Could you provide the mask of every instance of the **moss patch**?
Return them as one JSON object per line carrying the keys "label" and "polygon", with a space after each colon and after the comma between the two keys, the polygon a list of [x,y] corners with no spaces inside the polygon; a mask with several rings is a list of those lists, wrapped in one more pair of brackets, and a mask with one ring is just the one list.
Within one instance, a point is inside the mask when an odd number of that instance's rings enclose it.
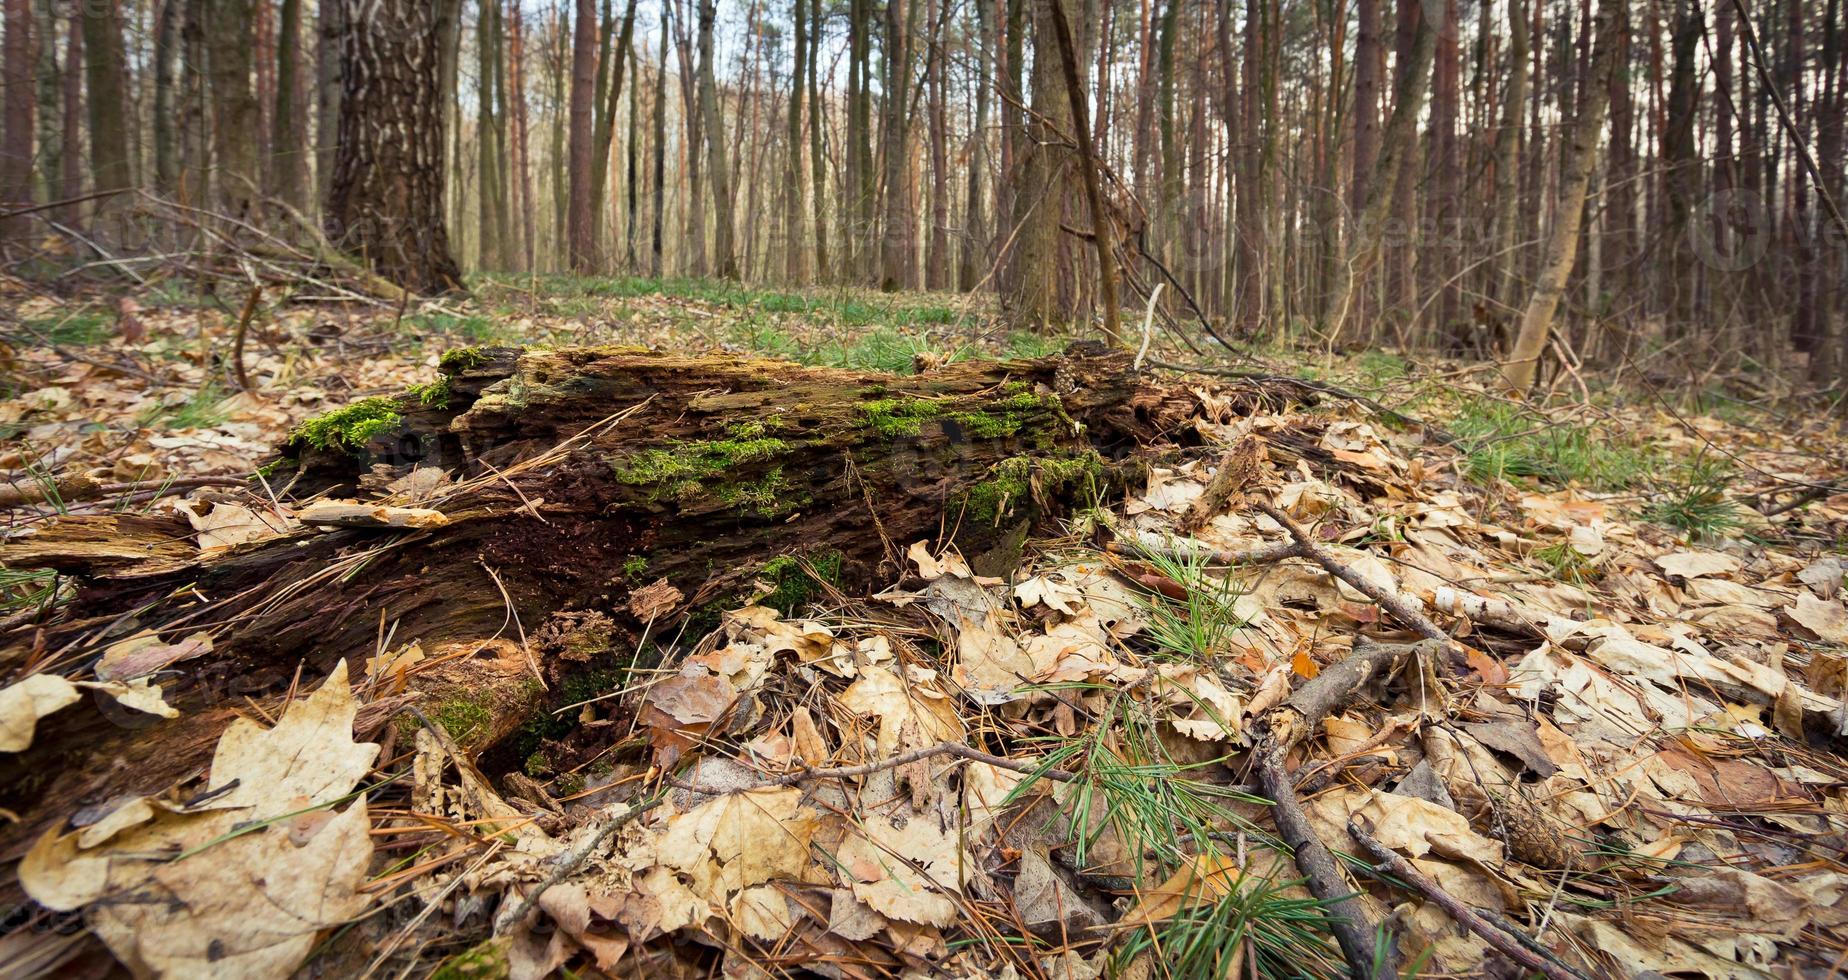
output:
{"label": "moss patch", "polygon": [[450,394],[449,380],[447,376],[440,376],[435,380],[426,384],[411,386],[407,393],[422,405],[439,409],[447,408]]}
{"label": "moss patch", "polygon": [[374,438],[395,431],[403,421],[396,399],[372,396],[300,423],[291,433],[291,437],[317,449],[358,451],[362,449]]}
{"label": "moss patch", "polygon": [[968,517],[979,522],[993,522],[1014,510],[1020,503],[1032,499],[1036,485],[1040,493],[1056,493],[1088,486],[1095,492],[1102,479],[1104,461],[1096,452],[1088,450],[1075,455],[1043,458],[1014,457],[997,464],[989,477],[973,486],[963,495],[962,504]]}
{"label": "moss patch", "polygon": [[640,582],[646,575],[649,565],[648,557],[641,555],[629,555],[622,564],[622,571],[625,579],[633,583]]}
{"label": "moss patch", "polygon": [[818,591],[818,579],[836,587],[841,583],[843,556],[837,549],[804,556],[813,573],[804,568],[802,560],[794,556],[779,556],[766,563],[760,571],[758,578],[771,587],[771,591],[758,600],[758,604],[775,609],[784,616],[793,615],[795,611],[810,602]]}
{"label": "moss patch", "polygon": [[739,465],[768,459],[789,452],[789,444],[783,440],[769,437],[687,442],[676,447],[651,449],[611,463],[620,482],[633,485],[663,484],[686,480],[698,480],[719,475]]}
{"label": "moss patch", "polygon": [[942,415],[942,406],[936,402],[920,399],[881,398],[861,404],[860,409],[870,427],[884,435],[893,437],[918,435],[921,430],[922,421]]}
{"label": "moss patch", "polygon": [[432,713],[432,720],[441,725],[459,746],[467,747],[489,734],[493,723],[493,713],[487,705],[478,700],[458,693],[445,701]]}
{"label": "moss patch", "polygon": [[760,480],[724,484],[716,490],[720,500],[728,506],[738,508],[766,518],[785,513],[803,505],[809,498],[805,495],[791,495],[792,485],[783,472],[781,466],[773,468]]}
{"label": "moss patch", "polygon": [[438,369],[445,374],[450,375],[465,372],[489,362],[492,358],[481,346],[472,346],[452,349],[444,353],[439,360]]}

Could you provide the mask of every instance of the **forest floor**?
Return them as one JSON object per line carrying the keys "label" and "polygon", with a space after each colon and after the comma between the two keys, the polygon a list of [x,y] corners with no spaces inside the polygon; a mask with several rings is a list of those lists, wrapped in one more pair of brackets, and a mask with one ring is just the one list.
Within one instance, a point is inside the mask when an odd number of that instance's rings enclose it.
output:
{"label": "forest floor", "polygon": [[[38,841],[16,869],[29,901],[0,924],[0,974],[130,968],[180,977],[230,956],[245,976],[344,975],[542,976],[562,968],[624,976],[933,975],[1010,977],[1342,975],[1349,969],[1251,781],[1252,759],[1289,695],[1375,640],[1417,639],[1418,625],[1372,597],[1383,589],[1448,638],[1407,654],[1289,749],[1295,791],[1316,835],[1342,857],[1370,922],[1390,924],[1405,970],[1491,974],[1515,964],[1553,976],[1829,974],[1848,961],[1848,497],[1840,423],[1755,396],[1746,378],[1560,377],[1543,404],[1505,399],[1482,367],[1379,351],[1348,357],[1276,347],[1213,359],[1221,376],[1162,374],[1198,393],[1195,447],[1152,447],[1129,484],[1038,533],[1005,576],[981,576],[939,541],[904,542],[903,575],[850,594],[828,569],[828,542],[765,562],[758,589],[701,629],[658,630],[658,669],[600,650],[574,688],[496,754],[518,763],[477,769],[482,707],[451,699],[395,726],[367,713],[448,654],[381,631],[377,654],[225,734],[208,783],[227,797],[201,805],[196,781],[160,800],[98,800]],[[254,475],[301,422],[361,398],[429,386],[445,352],[477,346],[607,344],[740,353],[901,375],[964,359],[1050,357],[1066,339],[1008,332],[978,300],[840,290],[760,291],[703,282],[534,277],[479,280],[469,301],[396,310],[294,304],[252,318],[240,392],[227,359],[244,295],[200,296],[172,282],[130,294],[59,295],[0,281],[0,483],[9,542],[73,515],[185,511],[208,551],[299,533],[297,502]],[[88,665],[51,678],[29,636],[78,586],[50,569],[1,566],[0,749],[23,750],[41,718],[84,710],[73,683],[158,715],[161,668],[212,654],[210,635],[135,635],[132,621],[105,628]],[[564,627],[530,623],[492,648],[516,667]],[[1233,563],[1304,529],[1318,552]],[[110,900],[153,883],[180,901],[141,905]],[[1200,365],[1157,333],[1151,357]],[[218,852],[210,873],[181,873],[205,849]],[[1226,495],[1221,470],[1251,469]],[[1386,868],[1374,845],[1411,864]]]}

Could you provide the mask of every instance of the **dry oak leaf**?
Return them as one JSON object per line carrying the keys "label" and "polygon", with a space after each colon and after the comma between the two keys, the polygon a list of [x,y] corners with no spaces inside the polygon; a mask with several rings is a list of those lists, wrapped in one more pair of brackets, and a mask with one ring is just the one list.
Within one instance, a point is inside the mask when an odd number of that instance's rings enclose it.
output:
{"label": "dry oak leaf", "polygon": [[1848,645],[1848,609],[1840,601],[1820,599],[1806,592],[1798,595],[1794,605],[1783,610],[1792,619],[1827,642]]}
{"label": "dry oak leaf", "polygon": [[943,832],[929,816],[914,816],[901,827],[894,827],[886,818],[874,815],[848,835],[837,855],[837,862],[855,896],[871,908],[890,919],[940,927],[950,925],[957,917],[962,884],[977,862],[962,855],[956,834]]}
{"label": "dry oak leaf", "polygon": [[801,807],[802,790],[791,786],[723,794],[671,819],[657,841],[656,854],[659,864],[683,873],[691,890],[716,907],[728,907],[732,895],[746,888],[779,879],[799,879],[810,861],[809,846],[818,819],[814,811]]}
{"label": "dry oak leaf", "polygon": [[98,678],[107,681],[127,681],[154,673],[175,663],[195,658],[211,652],[214,644],[209,633],[195,632],[172,644],[163,641],[151,630],[145,630],[107,647],[95,670]]}
{"label": "dry oak leaf", "polygon": [[21,886],[40,903],[63,912],[83,908],[88,924],[130,971],[142,977],[281,978],[291,975],[313,948],[317,933],[352,919],[371,902],[361,891],[373,851],[364,796],[339,813],[298,811],[334,802],[349,794],[375,758],[378,746],[353,742],[352,724],[356,711],[343,661],[313,695],[290,706],[273,729],[239,718],[221,738],[207,787],[220,792],[203,808],[186,810],[144,799],[132,799],[94,825],[68,834],[54,828],[39,840],[18,866]]}
{"label": "dry oak leaf", "polygon": [[0,690],[0,752],[21,752],[30,746],[39,720],[79,700],[81,696],[76,686],[66,678],[56,674],[40,673],[25,678]]}
{"label": "dry oak leaf", "polygon": [[944,694],[915,682],[908,683],[889,667],[869,667],[838,699],[842,705],[863,716],[876,717],[881,721],[876,743],[880,757],[889,756],[905,748],[903,734],[908,726],[922,745],[949,740],[961,740],[964,736],[963,725],[955,707]]}
{"label": "dry oak leaf", "polygon": [[288,522],[274,515],[261,515],[243,506],[225,503],[204,504],[198,501],[180,501],[175,504],[199,534],[198,543],[202,553],[208,555],[226,551],[238,545],[283,534],[289,530]]}
{"label": "dry oak leaf", "polygon": [[1659,556],[1653,561],[1665,574],[1691,580],[1706,576],[1725,574],[1739,571],[1742,566],[1740,561],[1733,556],[1711,551],[1681,551]]}

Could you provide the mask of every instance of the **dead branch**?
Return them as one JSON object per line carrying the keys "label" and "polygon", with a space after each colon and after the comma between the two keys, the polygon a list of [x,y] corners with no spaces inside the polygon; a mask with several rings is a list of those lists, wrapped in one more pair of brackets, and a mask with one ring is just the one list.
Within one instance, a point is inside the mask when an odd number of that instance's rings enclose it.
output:
{"label": "dead branch", "polygon": [[1349,820],[1348,833],[1379,862],[1378,869],[1407,883],[1441,908],[1461,925],[1527,971],[1541,974],[1551,980],[1591,980],[1588,975],[1562,962],[1550,953],[1539,954],[1544,948],[1538,942],[1524,943],[1497,928],[1460,901],[1443,890],[1439,884],[1363,829],[1357,822]]}
{"label": "dead branch", "polygon": [[1453,647],[1457,645],[1446,632],[1408,602],[1406,598],[1373,582],[1339,561],[1311,538],[1303,528],[1268,501],[1254,501],[1257,508],[1284,528],[1301,548],[1303,556],[1315,561],[1331,574],[1371,599],[1401,623],[1428,639],[1438,641]]}

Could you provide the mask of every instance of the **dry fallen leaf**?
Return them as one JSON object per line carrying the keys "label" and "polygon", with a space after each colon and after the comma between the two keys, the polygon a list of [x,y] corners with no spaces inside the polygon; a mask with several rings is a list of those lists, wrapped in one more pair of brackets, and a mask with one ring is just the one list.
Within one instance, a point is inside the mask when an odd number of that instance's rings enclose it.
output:
{"label": "dry fallen leaf", "polygon": [[79,700],[81,696],[73,683],[64,677],[54,674],[41,673],[32,675],[0,690],[0,752],[22,752],[31,745],[36,725],[39,720]]}
{"label": "dry fallen leaf", "polygon": [[[371,902],[362,890],[373,850],[364,795],[339,812],[303,811],[336,803],[349,794],[376,757],[378,746],[353,742],[352,725],[356,710],[343,661],[311,697],[291,704],[273,729],[239,718],[221,737],[207,787],[221,791],[202,807],[187,812],[164,802],[132,799],[96,824],[67,834],[56,828],[43,836],[18,866],[21,885],[36,901],[58,910],[84,909],[86,920],[117,957],[135,974],[162,977],[284,978],[293,973],[314,946],[319,932],[350,920]],[[121,901],[125,895],[165,895],[163,901]],[[172,855],[168,860],[150,861],[148,855]]]}

